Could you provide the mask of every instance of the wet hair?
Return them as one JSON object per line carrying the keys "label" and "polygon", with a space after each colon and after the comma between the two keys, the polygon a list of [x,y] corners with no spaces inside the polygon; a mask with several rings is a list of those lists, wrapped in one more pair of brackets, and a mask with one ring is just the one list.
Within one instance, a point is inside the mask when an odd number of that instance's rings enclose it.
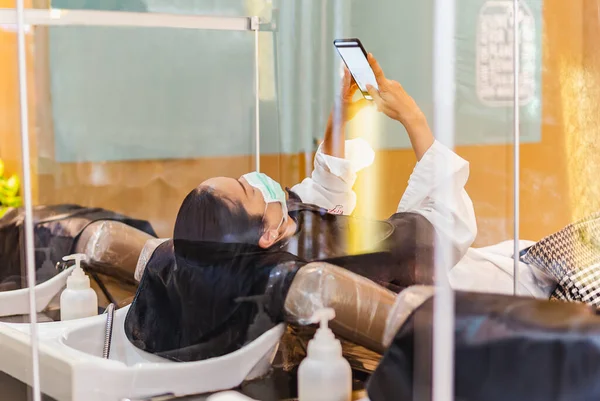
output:
{"label": "wet hair", "polygon": [[200,186],[196,188],[189,193],[182,203],[177,216],[174,232],[174,239],[193,241],[257,244],[264,232],[263,216],[253,216],[246,211],[241,203],[233,201],[216,193],[213,188]]}

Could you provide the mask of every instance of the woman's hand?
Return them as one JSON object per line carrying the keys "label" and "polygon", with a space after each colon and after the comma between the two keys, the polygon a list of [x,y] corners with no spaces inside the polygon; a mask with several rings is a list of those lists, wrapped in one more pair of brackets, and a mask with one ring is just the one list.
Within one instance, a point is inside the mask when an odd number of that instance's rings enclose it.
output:
{"label": "woman's hand", "polygon": [[407,129],[416,123],[421,123],[425,118],[421,110],[411,96],[408,95],[400,83],[386,78],[382,69],[377,61],[372,54],[368,54],[368,61],[375,75],[379,90],[370,85],[366,86],[368,90],[379,110],[384,113],[389,117],[402,123]]}
{"label": "woman's hand", "polygon": [[379,90],[369,85],[367,88],[379,110],[391,118],[400,122],[406,129],[408,134],[414,151],[419,161],[427,151],[433,144],[435,140],[429,127],[425,116],[412,97],[408,95],[400,83],[386,78],[382,69],[377,61],[372,54],[368,54],[368,60],[376,78]]}
{"label": "woman's hand", "polygon": [[328,120],[323,142],[321,147],[323,154],[329,155],[340,158],[345,158],[345,127],[346,123],[354,118],[360,110],[369,105],[369,101],[363,97],[359,100],[353,101],[354,96],[358,89],[358,85],[356,84],[347,68],[344,68],[344,75],[342,81],[340,97],[339,99],[341,115],[336,115],[335,111],[331,112]]}
{"label": "woman's hand", "polygon": [[359,88],[348,69],[344,66],[344,75],[342,80],[341,93],[342,117],[342,121],[347,122],[351,120],[364,108],[369,105],[369,101],[363,97],[357,101],[353,101],[354,96]]}

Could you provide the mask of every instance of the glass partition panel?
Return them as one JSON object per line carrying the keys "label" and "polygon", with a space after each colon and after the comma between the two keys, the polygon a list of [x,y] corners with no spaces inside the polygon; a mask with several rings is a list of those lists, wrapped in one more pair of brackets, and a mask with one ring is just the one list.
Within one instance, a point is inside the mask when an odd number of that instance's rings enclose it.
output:
{"label": "glass partition panel", "polygon": [[[331,326],[351,367],[354,398],[387,399],[452,399],[432,386],[442,377],[458,397],[469,398],[468,372],[461,335],[455,336],[456,348],[449,342],[452,330],[470,327],[469,310],[487,322],[495,315],[511,321],[511,313],[489,310],[491,303],[513,308],[514,277],[515,257],[520,257],[518,295],[528,298],[580,300],[557,285],[557,275],[532,260],[535,242],[595,212],[593,108],[596,60],[592,45],[597,23],[589,4],[559,5],[557,1],[520,0],[517,16],[518,109],[515,104],[515,15],[513,1],[462,0],[453,2],[276,1],[102,2],[55,0],[51,6],[68,12],[49,12],[43,22],[27,24],[27,57],[37,284],[59,283],[39,312],[41,392],[57,400],[121,399],[166,393],[202,395],[230,387],[255,399],[288,399],[298,396],[298,372],[321,309],[332,308],[336,315]],[[373,102],[344,84],[344,64],[332,41],[358,37],[371,59],[379,89]],[[20,174],[16,56],[6,57],[6,117],[0,147],[6,175]],[[98,303],[90,318],[50,326],[45,322],[81,312],[87,301],[75,300],[76,275],[71,288],[63,291],[75,263],[62,257],[80,253],[87,255],[82,264]],[[14,28],[0,28],[0,45],[16,55]],[[441,375],[432,378],[440,342],[450,346]],[[506,369],[497,362],[485,370],[492,390]],[[201,25],[226,16],[236,29],[200,29]],[[2,372],[28,384],[27,368],[2,367]],[[588,224],[579,238],[575,243],[595,244]],[[86,20],[62,27],[52,20],[75,16]],[[404,365],[393,364],[397,350],[407,357]],[[394,372],[392,382],[378,374],[383,367]],[[260,33],[254,32],[253,16],[260,17]],[[100,17],[120,26],[97,26]],[[482,338],[492,348],[496,343],[485,332]],[[445,26],[443,10],[455,22]],[[13,344],[27,344],[12,333]],[[549,310],[563,304],[540,303]],[[448,330],[433,340],[444,323]],[[42,11],[50,4],[31,3]]]}
{"label": "glass partition panel", "polygon": [[[161,237],[170,237],[179,203],[192,187],[215,174],[238,175],[252,167],[254,132],[254,47],[252,34],[157,29],[81,28],[50,28],[48,39],[48,52],[49,83],[53,137],[52,146],[40,150],[41,202],[45,204],[72,202],[118,210],[134,217],[149,219]],[[223,44],[219,48],[209,45],[217,41]],[[264,124],[263,133],[269,130],[269,124]],[[273,129],[271,137],[277,136]]]}
{"label": "glass partition panel", "polygon": [[524,203],[521,225],[524,232],[523,237],[536,242],[523,258],[527,263],[549,275],[554,286],[549,289],[551,299],[580,302],[597,307],[597,266],[598,260],[596,227],[597,223],[598,201],[595,195],[598,191],[598,182],[593,178],[597,169],[596,152],[598,144],[597,135],[598,118],[595,109],[599,65],[597,53],[592,44],[598,31],[597,3],[576,2],[569,5],[548,1],[544,5],[543,76],[543,105],[542,144],[537,148],[524,148],[523,162],[528,159],[528,167],[521,170],[523,185],[521,192],[525,199],[539,199],[536,203]]}
{"label": "glass partition panel", "polygon": [[[242,28],[227,30],[178,29],[167,23],[168,28],[125,27],[126,14],[104,14],[104,19],[121,18],[120,26],[78,26],[82,23],[94,25],[85,13],[60,14],[67,19],[74,15],[85,20],[74,26],[39,25],[28,28],[32,43],[27,63],[34,72],[27,80],[33,94],[29,114],[35,117],[33,145],[31,151],[33,180],[35,184],[34,243],[38,300],[47,302],[39,312],[58,324],[58,336],[49,333],[51,325],[39,320],[41,393],[53,399],[106,399],[150,395],[160,390],[186,391],[174,385],[173,371],[160,380],[158,374],[138,371],[124,332],[124,319],[146,266],[138,263],[142,256],[147,260],[160,242],[174,238],[176,218],[184,200],[198,209],[181,212],[179,239],[198,233],[192,215],[213,222],[216,213],[235,214],[242,201],[238,199],[221,198],[221,190],[250,192],[235,179],[255,169],[256,127],[256,45],[249,18],[228,19]],[[273,89],[261,108],[265,150],[278,155],[276,98]],[[75,358],[83,358],[98,372],[108,374],[110,385],[77,379],[78,369]],[[83,253],[81,265],[86,275],[78,279],[77,263],[64,257]],[[118,385],[113,382],[122,368],[134,384]],[[227,177],[224,190],[219,179],[193,192],[205,180],[216,177]],[[279,157],[267,164],[277,178]],[[114,360],[115,371],[103,363],[103,355]],[[55,354],[47,355],[47,340],[55,343]],[[112,336],[104,337],[107,323],[112,322]],[[211,201],[217,203],[216,209],[209,210]],[[204,389],[216,390],[207,381]],[[54,291],[46,300],[44,290]],[[74,319],[69,329],[64,321]]]}
{"label": "glass partition panel", "polygon": [[[15,26],[0,25],[0,58],[2,62],[0,68],[0,164],[0,252],[2,261],[0,268],[0,333],[3,337],[1,342],[10,347],[3,347],[0,360],[0,386],[3,396],[7,399],[30,400],[31,390],[28,386],[33,383],[31,350],[26,346],[21,345],[20,349],[4,337],[6,330],[4,323],[23,323],[29,321],[29,303],[28,284],[25,278],[25,246],[21,230],[9,230],[9,221],[16,221],[14,208],[22,206],[23,187],[20,115],[19,76],[17,46],[17,35]],[[28,50],[30,54],[33,46],[33,37],[30,32],[26,36]],[[18,380],[14,378],[15,373],[22,370],[27,373]],[[31,67],[26,70],[28,77],[33,78],[34,71]],[[14,6],[14,2],[5,2],[4,6]],[[30,124],[35,123],[35,117],[31,117]],[[30,99],[33,105],[35,99]]]}

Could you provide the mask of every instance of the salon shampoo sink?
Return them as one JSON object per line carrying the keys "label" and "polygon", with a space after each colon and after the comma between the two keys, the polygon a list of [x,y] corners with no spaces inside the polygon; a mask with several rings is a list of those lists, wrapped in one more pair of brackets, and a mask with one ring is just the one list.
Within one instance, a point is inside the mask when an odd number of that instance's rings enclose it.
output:
{"label": "salon shampoo sink", "polygon": [[[36,310],[38,313],[43,311],[54,297],[65,287],[67,279],[74,268],[74,265],[46,281],[35,286],[36,300]],[[0,317],[29,314],[29,287],[16,290],[6,291],[0,291]]]}
{"label": "salon shampoo sink", "polygon": [[[228,355],[197,362],[180,363],[167,360],[145,352],[134,347],[125,336],[124,322],[129,306],[115,312],[114,329],[109,359],[102,359],[102,353],[104,345],[106,314],[74,321],[47,323],[38,326],[41,388],[42,392],[57,400],[110,401],[161,394],[169,392],[181,395],[213,392],[237,387],[244,381],[265,375],[269,370],[285,326],[280,324],[241,349]],[[0,370],[31,386],[30,324],[0,324]]]}

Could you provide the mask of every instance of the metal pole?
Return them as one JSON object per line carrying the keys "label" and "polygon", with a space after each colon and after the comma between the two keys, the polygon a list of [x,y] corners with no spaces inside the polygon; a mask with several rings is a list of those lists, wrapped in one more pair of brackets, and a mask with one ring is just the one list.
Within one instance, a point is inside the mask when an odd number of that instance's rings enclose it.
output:
{"label": "metal pole", "polygon": [[[333,132],[338,133],[342,126],[342,107],[339,95],[341,90],[341,81],[340,77],[341,59],[336,54],[333,59],[333,98],[334,102],[333,117]],[[350,7],[351,3],[345,0],[334,0],[332,5],[333,27],[333,36],[335,39],[340,38],[344,38],[347,31],[346,26],[348,23],[345,19],[347,15],[346,7]],[[340,136],[334,134],[334,138],[338,138]],[[333,140],[337,142],[338,139]]]}
{"label": "metal pole", "polygon": [[260,20],[259,17],[252,17],[252,29],[254,29],[255,37],[254,67],[255,73],[255,170],[260,173],[260,72],[259,43]]}
{"label": "metal pole", "polygon": [[[28,25],[57,26],[111,26],[134,27],[155,27],[189,29],[244,31],[253,30],[252,23],[252,17],[232,17],[197,15],[185,15],[154,13],[143,13],[112,11],[73,10],[51,9],[24,9],[24,22]],[[14,24],[16,17],[15,9],[0,8],[0,24]]]}
{"label": "metal pole", "polygon": [[514,122],[514,152],[513,156],[514,160],[513,170],[514,178],[513,198],[514,222],[514,295],[518,295],[519,275],[519,257],[520,249],[519,245],[520,229],[519,225],[520,223],[520,84],[520,51],[519,28],[519,21],[520,9],[519,0],[514,0],[513,5],[513,33],[514,39],[513,43],[514,93],[514,102],[513,106]]}
{"label": "metal pole", "polygon": [[327,39],[328,18],[329,16],[328,10],[330,2],[326,1],[321,1],[320,18],[320,39],[319,43],[320,49],[320,53],[318,62],[319,68],[319,94],[320,96],[318,105],[319,113],[319,121],[324,127],[327,122],[330,107],[327,103],[328,95],[327,91],[324,89],[328,87],[329,79],[326,77],[330,74],[327,68],[327,61],[332,49],[332,44]]}
{"label": "metal pole", "polygon": [[23,192],[25,215],[25,256],[27,276],[27,281],[29,289],[29,304],[32,362],[32,392],[34,401],[41,401],[40,376],[39,365],[37,317],[35,288],[36,280],[33,227],[31,165],[30,156],[28,112],[27,82],[25,25],[24,16],[24,0],[17,0],[16,5],[17,35],[18,55],[20,118],[22,164],[23,176]]}
{"label": "metal pole", "polygon": [[[449,238],[443,238],[435,243],[435,267],[436,289],[434,301],[433,329],[433,371],[432,400],[437,401],[454,401],[454,295],[450,287],[447,276],[453,260],[452,249]],[[455,118],[454,114],[455,86],[455,5],[454,0],[436,0],[434,15],[434,53],[433,80],[434,102],[434,133],[437,140],[452,149],[454,145],[454,136]],[[436,164],[436,174],[443,175],[447,170],[447,166],[442,162]],[[446,195],[446,199],[454,199],[451,193]],[[452,191],[451,185],[446,191]]]}
{"label": "metal pole", "polygon": [[312,0],[301,0],[300,51],[300,72],[299,77],[301,84],[299,93],[300,97],[300,119],[299,124],[304,156],[306,162],[305,167],[304,176],[310,176],[312,169],[312,163],[314,143],[314,136],[315,132],[314,128],[313,97],[315,92],[314,77],[313,69],[315,68],[314,58],[313,31],[316,27],[313,23],[315,14],[314,11],[317,2]]}

